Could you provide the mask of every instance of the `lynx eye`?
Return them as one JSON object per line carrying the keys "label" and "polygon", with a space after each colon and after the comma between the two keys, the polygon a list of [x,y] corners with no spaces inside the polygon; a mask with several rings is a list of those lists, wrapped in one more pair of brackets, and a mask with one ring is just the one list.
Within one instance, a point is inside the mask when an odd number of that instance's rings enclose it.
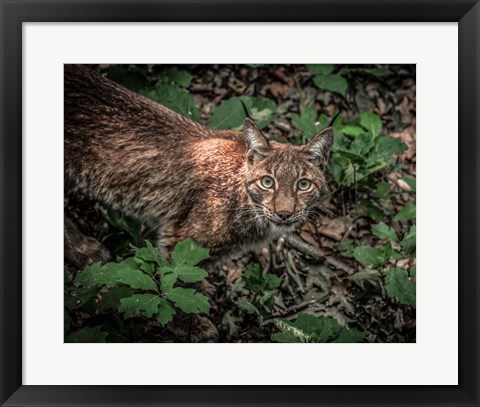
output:
{"label": "lynx eye", "polygon": [[312,184],[311,181],[305,179],[301,179],[303,180],[298,181],[297,185],[299,190],[305,191],[309,189],[310,188]]}
{"label": "lynx eye", "polygon": [[272,177],[268,176],[265,176],[261,178],[261,184],[264,188],[268,188],[268,189],[273,187],[274,185],[274,181]]}

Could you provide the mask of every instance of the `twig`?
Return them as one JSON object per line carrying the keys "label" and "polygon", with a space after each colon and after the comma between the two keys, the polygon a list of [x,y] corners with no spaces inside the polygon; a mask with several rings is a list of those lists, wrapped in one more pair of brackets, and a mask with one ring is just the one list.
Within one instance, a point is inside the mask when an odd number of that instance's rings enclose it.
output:
{"label": "twig", "polygon": [[287,125],[283,123],[279,122],[275,122],[274,125],[275,127],[284,132],[289,134],[290,133],[292,132],[292,129]]}
{"label": "twig", "polygon": [[304,254],[308,256],[312,257],[316,259],[323,259],[328,264],[339,270],[343,271],[351,276],[355,271],[354,269],[341,261],[330,256],[326,256],[325,252],[321,249],[313,246],[307,243],[297,235],[287,235],[287,240],[290,245]]}
{"label": "twig", "polygon": [[289,252],[287,256],[287,260],[285,263],[286,268],[287,272],[294,281],[299,289],[302,293],[306,293],[298,273],[298,271],[294,263],[294,260],[290,252]]}
{"label": "twig", "polygon": [[277,312],[272,315],[273,317],[277,317],[288,318],[291,314],[292,313],[296,313],[304,309],[313,304],[315,304],[315,300],[309,300],[303,302],[299,304],[296,304],[285,309],[282,313],[278,312]]}

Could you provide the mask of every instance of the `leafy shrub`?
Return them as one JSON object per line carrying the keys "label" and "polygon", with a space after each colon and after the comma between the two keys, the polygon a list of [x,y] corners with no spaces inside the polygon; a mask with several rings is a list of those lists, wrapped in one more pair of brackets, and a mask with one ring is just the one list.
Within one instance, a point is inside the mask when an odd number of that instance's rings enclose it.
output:
{"label": "leafy shrub", "polygon": [[[175,285],[179,283],[193,283],[202,281],[207,275],[206,271],[196,265],[202,261],[208,258],[208,250],[200,247],[191,239],[186,239],[176,245],[172,253],[170,262],[162,259],[157,248],[147,241],[145,247],[133,247],[134,255],[119,262],[108,263],[102,266],[98,263],[88,266],[81,272],[77,274],[74,281],[76,287],[66,293],[65,305],[68,312],[90,305],[86,311],[94,314],[99,314],[111,309],[118,309],[123,315],[124,319],[142,316],[148,318],[153,318],[162,326],[170,322],[179,309],[187,314],[198,313],[208,314],[210,307],[207,297],[193,289]],[[105,332],[101,331],[99,327],[93,327],[86,330],[70,333],[67,337],[67,341],[81,342],[91,338],[96,334],[101,334],[101,339],[106,339]],[[96,301],[97,296],[101,297]]]}
{"label": "leafy shrub", "polygon": [[274,101],[263,97],[251,97],[244,96],[240,97],[235,97],[222,101],[220,105],[215,108],[209,122],[209,126],[214,129],[235,129],[239,130],[243,128],[245,116],[241,102],[245,104],[248,109],[250,115],[260,129],[265,127],[276,119],[276,113],[277,107]]}
{"label": "leafy shrub", "polygon": [[[380,223],[372,226],[372,233],[381,239],[387,241],[378,247],[366,246],[360,246],[355,248],[353,252],[353,257],[367,268],[351,277],[353,281],[363,283],[363,277],[367,276],[370,280],[376,276],[379,279],[384,278],[386,292],[391,296],[395,297],[400,303],[416,307],[416,267],[413,265],[409,271],[403,268],[393,267],[389,265],[396,260],[415,256],[416,238],[416,229],[415,225],[411,226],[400,241],[395,231],[384,223]],[[401,248],[401,252],[393,250],[392,243]]]}
{"label": "leafy shrub", "polygon": [[242,278],[245,284],[245,288],[253,295],[253,302],[243,299],[236,301],[236,305],[245,312],[249,314],[257,313],[261,317],[268,316],[272,311],[275,300],[276,291],[280,284],[280,278],[273,274],[262,274],[261,267],[259,264],[253,263],[247,264],[247,266]]}
{"label": "leafy shrub", "polygon": [[273,320],[280,333],[273,334],[271,338],[273,342],[296,343],[351,343],[359,342],[366,336],[361,332],[354,329],[348,329],[340,326],[336,320],[330,317],[321,316],[317,317],[307,314],[300,313],[294,323],[280,319]]}

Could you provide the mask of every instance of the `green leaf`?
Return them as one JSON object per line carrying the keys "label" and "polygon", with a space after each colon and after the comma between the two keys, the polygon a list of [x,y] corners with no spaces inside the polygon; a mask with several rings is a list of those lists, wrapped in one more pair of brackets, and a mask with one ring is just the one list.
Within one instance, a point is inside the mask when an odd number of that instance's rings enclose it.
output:
{"label": "green leaf", "polygon": [[314,74],[323,75],[327,75],[332,73],[334,69],[334,65],[330,64],[307,64],[306,66],[308,70]]}
{"label": "green leaf", "polygon": [[178,278],[178,276],[176,272],[171,269],[170,268],[171,272],[166,272],[169,270],[165,268],[161,270],[161,286],[163,291],[165,291],[173,287]]}
{"label": "green leaf", "polygon": [[176,266],[181,265],[186,265],[193,266],[206,259],[209,257],[209,250],[201,247],[191,238],[187,238],[181,242],[176,245],[171,256],[172,260],[172,264]]}
{"label": "green leaf", "polygon": [[242,127],[245,117],[239,98],[234,97],[230,99],[222,101],[218,106],[214,108],[213,113],[209,121],[209,126],[214,129],[238,129],[238,130]]}
{"label": "green leaf", "polygon": [[321,124],[317,122],[317,111],[313,105],[309,105],[304,108],[301,116],[294,114],[291,115],[292,122],[296,128],[300,130],[303,134],[306,140],[310,140],[319,132],[324,128]]}
{"label": "green leaf", "polygon": [[277,342],[292,342],[315,343],[349,343],[361,341],[364,337],[363,333],[353,329],[348,329],[340,326],[336,320],[330,317],[321,316],[317,317],[308,314],[300,313],[295,322],[290,322],[278,319],[274,320],[274,324],[281,330],[280,334],[273,335],[271,339]]}
{"label": "green leaf", "polygon": [[373,287],[379,291],[381,291],[381,274],[379,270],[369,269],[365,269],[355,273],[351,276],[351,280],[360,287],[365,290],[368,284]]}
{"label": "green leaf", "polygon": [[408,254],[414,254],[416,250],[416,226],[412,225],[404,236],[401,242],[402,247],[404,251]]}
{"label": "green leaf", "polygon": [[159,81],[178,85],[185,88],[189,86],[193,78],[193,76],[184,70],[180,70],[176,67],[169,67],[162,71],[160,75]]}
{"label": "green leaf", "polygon": [[99,282],[109,287],[117,286],[123,284],[135,289],[153,290],[156,291],[158,287],[153,279],[141,271],[133,258],[129,258],[119,263],[108,263],[103,266],[101,271],[97,277]]}
{"label": "green leaf", "polygon": [[372,220],[377,222],[385,218],[386,215],[381,208],[380,208],[375,204],[370,201],[363,201],[361,205],[361,206],[366,213],[370,216]]}
{"label": "green leaf", "polygon": [[192,266],[179,266],[176,270],[179,279],[184,282],[191,283],[201,281],[207,277],[208,273],[204,270],[198,267]]}
{"label": "green leaf", "polygon": [[150,262],[154,262],[160,265],[164,265],[165,263],[161,257],[158,248],[152,245],[151,241],[145,240],[146,247],[139,248],[134,247],[135,258],[136,257],[145,261]]}
{"label": "green leaf", "polygon": [[140,269],[141,270],[151,276],[155,275],[155,270],[156,268],[154,263],[152,262],[146,261],[142,259],[138,258],[135,257],[134,260]]}
{"label": "green leaf", "polygon": [[121,299],[120,304],[121,302],[120,308],[119,306],[120,311],[124,313],[125,318],[129,318],[144,315],[149,318],[158,313],[158,307],[160,303],[160,298],[158,295],[150,294],[136,294],[130,297]]}
{"label": "green leaf", "polygon": [[410,274],[412,278],[416,280],[416,265],[413,265],[411,269],[410,270]]}
{"label": "green leaf", "polygon": [[133,295],[135,291],[134,289],[127,287],[114,287],[110,288],[108,292],[101,292],[101,299],[98,303],[98,312],[102,313],[110,309],[114,309],[119,307],[122,299]]}
{"label": "green leaf", "polygon": [[354,163],[358,163],[361,164],[365,162],[365,157],[363,157],[363,156],[350,151],[344,150],[340,150],[340,149],[336,151],[337,154],[349,160]]}
{"label": "green leaf", "polygon": [[[272,100],[261,97],[250,97],[251,104],[250,111],[251,116],[256,123],[259,128],[262,129],[275,120],[277,107],[276,103]],[[243,100],[247,97],[242,97]]]}
{"label": "green leaf", "polygon": [[99,289],[97,286],[89,286],[87,287],[79,287],[65,293],[64,302],[65,307],[69,310],[75,310],[81,308],[83,305],[92,300],[98,295]]}
{"label": "green leaf", "polygon": [[262,294],[266,291],[270,291],[274,290],[279,287],[281,281],[280,278],[275,275],[271,274],[262,274],[261,266],[256,263],[250,263],[247,267],[245,272],[242,277],[245,282],[247,289],[257,294]]}
{"label": "green leaf", "polygon": [[378,182],[375,187],[375,194],[381,199],[389,199],[390,197],[390,193],[389,195],[390,189],[390,185],[386,182]]}
{"label": "green leaf", "polygon": [[171,288],[165,291],[165,294],[169,300],[170,300],[174,303],[176,307],[180,308],[183,312],[188,313],[197,313],[199,312],[208,313],[210,309],[210,305],[206,296],[197,292],[193,289],[176,287],[177,288]]}
{"label": "green leaf", "polygon": [[409,148],[401,140],[397,138],[387,137],[382,136],[377,138],[375,146],[375,152],[372,156],[372,159],[379,160],[383,160],[387,162],[391,163],[394,155],[401,153],[407,150]]}
{"label": "green leaf", "polygon": [[387,242],[378,248],[377,265],[379,266],[383,265],[389,261],[394,257],[395,257],[395,251],[394,251],[390,242]]}
{"label": "green leaf", "polygon": [[393,268],[386,271],[386,289],[388,294],[397,298],[401,303],[409,305],[415,308],[416,306],[416,285],[413,281],[409,280],[407,271],[405,269],[397,268]]}
{"label": "green leaf", "polygon": [[373,265],[379,267],[383,266],[386,262],[390,260],[393,251],[390,243],[386,243],[380,247],[376,248],[369,246],[361,246],[354,249],[353,255],[356,260],[364,265]]}
{"label": "green leaf", "polygon": [[374,225],[373,225],[371,229],[373,234],[382,239],[387,239],[391,241],[397,241],[398,239],[397,235],[394,229],[388,226],[383,222],[378,223],[380,224]]}
{"label": "green leaf", "polygon": [[392,249],[391,256],[391,260],[400,260],[405,258],[405,255],[401,253],[398,251]]}
{"label": "green leaf", "polygon": [[390,70],[386,68],[378,68],[368,69],[368,68],[364,71],[378,77],[383,77],[390,76],[393,72]]}
{"label": "green leaf", "polygon": [[371,133],[374,137],[376,137],[380,134],[382,127],[382,123],[379,117],[375,114],[371,112],[364,112],[360,117],[359,121],[361,126]]}
{"label": "green leaf", "polygon": [[101,264],[98,262],[91,265],[87,265],[84,270],[78,273],[75,277],[75,282],[82,285],[86,287],[95,287],[103,284],[97,284],[96,277],[101,271]]}
{"label": "green leaf", "polygon": [[279,333],[273,334],[270,339],[274,342],[285,343],[295,343],[302,342],[301,338],[292,333],[288,332],[288,328],[285,328],[285,330]]}
{"label": "green leaf", "polygon": [[184,89],[169,83],[157,83],[154,89],[150,90],[143,90],[139,92],[149,98],[167,107],[184,116],[193,120],[198,121],[200,117],[200,111],[195,105],[193,97]]}
{"label": "green leaf", "polygon": [[236,305],[243,311],[248,314],[256,314],[260,315],[260,312],[257,307],[250,302],[246,300],[240,299],[235,302]]}
{"label": "green leaf", "polygon": [[250,115],[260,129],[263,128],[275,120],[277,107],[275,101],[261,97],[251,97],[243,96],[241,97],[235,97],[222,101],[220,105],[215,108],[209,122],[209,127],[216,129],[234,129],[241,130],[243,126],[245,115],[241,102],[242,100],[249,111]]}
{"label": "green leaf", "polygon": [[372,75],[379,78],[389,76],[393,73],[392,71],[386,68],[343,68],[341,72],[350,73],[358,73]]}
{"label": "green leaf", "polygon": [[411,188],[411,192],[416,192],[416,179],[414,178],[406,177],[402,177],[404,178],[400,178]]}
{"label": "green leaf", "polygon": [[342,240],[338,245],[337,243],[337,249],[341,254],[342,256],[347,257],[352,257],[353,249],[353,240],[347,237]]}
{"label": "green leaf", "polygon": [[363,133],[356,136],[351,145],[349,150],[353,153],[363,156],[367,157],[367,154],[372,150],[375,145],[375,141],[373,136],[369,133]]}
{"label": "green leaf", "polygon": [[101,331],[102,327],[100,325],[95,327],[85,327],[78,330],[69,334],[65,338],[65,343],[105,343],[108,333]]}
{"label": "green leaf", "polygon": [[345,134],[354,137],[364,133],[364,129],[361,128],[361,127],[350,125],[346,125],[340,130]]}
{"label": "green leaf", "polygon": [[361,246],[354,249],[353,254],[354,258],[359,262],[365,265],[373,265],[377,263],[377,259],[378,249],[375,248],[370,246]]}
{"label": "green leaf", "polygon": [[119,263],[108,263],[101,267],[98,263],[86,268],[83,272],[78,273],[75,279],[77,283],[87,286],[100,286],[105,285],[108,287],[115,287],[123,284],[135,289],[153,290],[157,290],[157,285],[153,279],[141,271],[133,258],[129,258]]}
{"label": "green leaf", "polygon": [[342,77],[338,75],[330,74],[331,75],[319,76],[315,76],[314,81],[315,85],[322,90],[325,90],[333,92],[338,93],[344,97],[345,97],[348,86],[347,81]]}
{"label": "green leaf", "polygon": [[159,307],[157,315],[157,319],[160,324],[164,325],[171,321],[176,313],[176,312],[173,306],[170,301],[161,298],[160,300]]}
{"label": "green leaf", "polygon": [[403,209],[398,212],[396,216],[395,214],[394,220],[399,221],[403,221],[412,220],[416,218],[416,203],[414,202],[408,202]]}

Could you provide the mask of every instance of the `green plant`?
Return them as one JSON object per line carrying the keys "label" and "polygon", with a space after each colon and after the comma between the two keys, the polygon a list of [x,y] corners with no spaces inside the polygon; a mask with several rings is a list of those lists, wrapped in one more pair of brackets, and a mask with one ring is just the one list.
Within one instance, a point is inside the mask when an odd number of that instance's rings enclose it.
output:
{"label": "green plant", "polygon": [[254,97],[243,96],[239,97],[234,97],[222,101],[220,105],[215,108],[209,122],[209,127],[216,129],[242,129],[245,115],[241,102],[243,102],[247,108],[251,117],[255,120],[257,126],[261,129],[265,127],[276,119],[276,114],[277,106],[274,101],[263,97]]}
{"label": "green plant", "polygon": [[292,122],[297,129],[300,130],[302,136],[298,140],[298,144],[304,144],[312,139],[315,135],[328,126],[329,120],[326,115],[322,114],[318,115],[318,113],[313,105],[308,105],[303,107],[301,115],[293,113],[291,115]]}
{"label": "green plant", "polygon": [[[383,286],[380,281],[384,280],[384,285],[387,294],[397,299],[400,303],[416,307],[416,267],[412,266],[409,270],[393,266],[395,261],[402,258],[414,257],[416,244],[416,226],[412,225],[400,241],[394,229],[381,221],[379,224],[371,226],[372,233],[382,240],[388,240],[378,247],[368,246],[360,246],[354,249],[353,254],[354,258],[366,268],[352,276],[352,280],[363,288],[366,281],[370,282],[371,285]],[[393,249],[392,244],[400,248],[401,252]]]}
{"label": "green plant", "polygon": [[353,343],[362,341],[365,335],[360,331],[353,329],[348,329],[340,326],[334,318],[322,316],[315,316],[303,313],[300,313],[294,323],[283,319],[275,319],[273,322],[280,332],[272,335],[271,339],[275,342],[292,343]]}
{"label": "green plant", "polygon": [[314,84],[320,89],[330,91],[339,94],[345,98],[349,87],[349,80],[362,75],[371,76],[377,78],[384,78],[389,76],[393,73],[390,69],[384,68],[347,67],[338,68],[338,66],[330,64],[307,64],[306,66],[309,71],[315,75],[313,79]]}
{"label": "green plant", "polygon": [[242,279],[245,284],[245,288],[250,292],[252,299],[251,301],[240,299],[236,301],[236,305],[245,312],[249,314],[253,314],[255,313],[262,317],[268,316],[272,312],[275,300],[275,295],[277,290],[280,285],[280,278],[273,274],[263,274],[260,265],[255,263],[248,264],[244,273]]}
{"label": "green plant", "polygon": [[194,99],[187,89],[191,82],[192,76],[188,73],[175,67],[168,67],[161,72],[156,83],[153,88],[143,88],[140,93],[153,100],[158,102],[184,116],[199,122],[200,115],[200,111],[195,105]]}
{"label": "green plant", "polygon": [[401,140],[381,135],[382,124],[380,118],[373,113],[367,112],[361,115],[358,119],[358,123],[354,122],[346,125],[339,129],[335,129],[335,138],[332,153],[332,159],[329,167],[335,181],[340,187],[350,187],[355,184],[363,186],[372,182],[370,176],[395,164],[396,155],[407,150],[407,146]]}
{"label": "green plant", "polygon": [[322,64],[320,65],[307,65],[307,67],[315,76],[313,80],[316,86],[323,90],[331,91],[339,94],[345,97],[348,88],[348,84],[344,77],[338,74],[333,74],[334,69],[335,71],[335,66],[330,64]]}
{"label": "green plant", "polygon": [[[111,65],[108,70],[108,74],[110,78],[128,88],[164,105],[182,115],[198,122],[201,115],[199,109],[195,106],[194,99],[187,89],[190,85],[193,78],[191,74],[184,70],[173,66],[161,66],[161,71],[153,75],[151,71],[153,66],[142,65],[125,67],[120,65]],[[149,77],[153,77],[157,80],[152,87],[150,84]]]}
{"label": "green plant", "polygon": [[[196,265],[202,261],[208,258],[208,250],[200,247],[191,239],[186,239],[176,245],[172,253],[170,261],[163,260],[157,249],[148,240],[145,247],[133,247],[134,255],[117,263],[113,262],[102,265],[98,263],[88,266],[76,275],[74,288],[66,291],[65,306],[68,312],[81,308],[91,314],[101,314],[110,309],[118,309],[125,319],[141,316],[154,319],[162,326],[170,322],[179,309],[187,314],[198,313],[209,313],[210,307],[207,297],[193,289],[177,285],[177,283],[194,283],[202,281],[207,275],[206,271]],[[98,328],[93,327],[94,331],[90,330],[68,334],[65,339],[73,341],[82,341],[86,338],[91,338],[94,333],[105,333]]]}

